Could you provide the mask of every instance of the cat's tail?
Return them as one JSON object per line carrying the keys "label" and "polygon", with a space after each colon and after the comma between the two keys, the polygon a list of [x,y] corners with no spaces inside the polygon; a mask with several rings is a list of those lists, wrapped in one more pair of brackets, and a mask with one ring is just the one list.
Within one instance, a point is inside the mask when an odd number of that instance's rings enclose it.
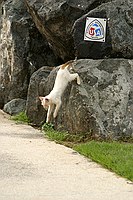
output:
{"label": "cat's tail", "polygon": [[60,66],[60,69],[63,69],[72,67],[72,65],[74,62],[74,60],[69,60],[71,61],[68,61]]}

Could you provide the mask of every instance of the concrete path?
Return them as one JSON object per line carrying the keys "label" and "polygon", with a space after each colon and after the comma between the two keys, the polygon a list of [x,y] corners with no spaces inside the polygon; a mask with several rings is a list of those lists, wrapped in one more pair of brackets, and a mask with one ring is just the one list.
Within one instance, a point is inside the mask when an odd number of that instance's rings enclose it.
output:
{"label": "concrete path", "polygon": [[17,125],[8,119],[8,115],[0,111],[0,200],[133,200],[133,184],[126,180],[119,177],[91,161],[86,159],[71,149],[54,143],[45,139],[40,131],[36,130],[29,126],[25,125]]}

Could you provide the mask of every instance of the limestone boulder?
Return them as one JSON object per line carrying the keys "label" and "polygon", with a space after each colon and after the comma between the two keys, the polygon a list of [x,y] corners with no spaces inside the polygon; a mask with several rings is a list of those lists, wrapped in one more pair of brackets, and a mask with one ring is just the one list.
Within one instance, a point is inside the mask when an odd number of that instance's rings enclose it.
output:
{"label": "limestone boulder", "polygon": [[15,115],[20,113],[21,112],[25,112],[26,108],[26,100],[22,99],[21,99],[17,98],[19,99],[14,99],[9,102],[5,104],[3,109],[4,111],[5,112],[11,115]]}
{"label": "limestone boulder", "polygon": [[[105,58],[127,58],[132,59],[133,57],[133,24],[133,1],[129,0],[114,0],[101,5],[90,11],[86,14],[81,17],[82,18],[77,19],[74,25],[73,30],[73,36],[78,58],[83,58],[81,59],[90,58],[94,59]],[[106,42],[85,41],[84,39],[84,35],[86,19],[87,17],[102,18],[108,19],[107,20]]]}
{"label": "limestone boulder", "polygon": [[108,138],[121,138],[133,136],[133,95],[132,97],[133,91],[132,87],[133,83],[133,64],[132,60],[116,59],[106,59],[104,60],[79,60],[76,66],[76,70],[79,74],[82,81],[81,86],[79,86],[75,83],[68,87],[63,97],[63,104],[57,119],[55,126],[57,129],[66,130],[73,133],[78,133],[82,132],[91,133],[94,138],[98,136]]}

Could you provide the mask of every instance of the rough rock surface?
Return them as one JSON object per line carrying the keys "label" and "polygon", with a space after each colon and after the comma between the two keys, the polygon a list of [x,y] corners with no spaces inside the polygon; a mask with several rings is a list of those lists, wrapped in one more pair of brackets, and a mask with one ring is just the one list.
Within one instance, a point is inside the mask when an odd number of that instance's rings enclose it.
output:
{"label": "rough rock surface", "polygon": [[31,74],[39,68],[45,65],[53,65],[58,64],[58,60],[49,47],[49,45],[45,38],[44,39],[35,26],[26,8],[23,0],[12,0],[14,1],[7,0],[5,3],[1,4],[2,9],[0,15],[1,19],[0,40],[0,94],[1,104],[0,102],[1,107],[5,103],[15,98],[27,98],[27,92],[29,81]]}
{"label": "rough rock surface", "polygon": [[[39,96],[43,96],[46,91],[45,83],[46,79],[50,73],[53,68],[46,66],[41,68],[35,72],[33,74],[31,77],[29,86],[28,91],[27,100],[26,109],[26,113],[27,115],[30,119],[31,123],[39,125],[41,125],[45,120],[46,113],[42,106],[40,104]],[[53,80],[50,81],[53,82]]]}
{"label": "rough rock surface", "polygon": [[26,110],[26,100],[22,99],[17,98],[19,99],[14,99],[9,102],[6,104],[4,106],[3,110],[7,113],[11,115],[15,115],[20,113],[21,112]]}
{"label": "rough rock surface", "polygon": [[[73,133],[78,133],[82,132],[90,134],[94,136],[117,138],[126,137],[132,136],[133,132],[133,91],[132,87],[133,83],[133,61],[124,59],[107,59],[95,60],[87,59],[81,60],[83,59],[77,61],[77,63],[75,67],[77,72],[78,72],[82,81],[81,86],[77,86],[76,82],[69,84],[62,98],[63,102],[62,106],[60,110],[57,118],[55,122],[55,129],[66,130]],[[52,88],[56,74],[57,69],[54,69],[43,84],[40,78],[40,80],[35,92],[36,96],[33,100],[34,110],[32,110],[29,117],[39,123],[40,119],[42,116],[42,111],[41,104],[39,107],[39,102],[35,100],[38,99],[38,88],[41,88],[40,95],[43,90],[43,96],[48,94]],[[41,78],[41,77],[39,72],[35,75],[37,81],[39,76]],[[44,111],[43,117],[46,117],[46,112]],[[31,84],[37,85],[36,81]],[[33,94],[29,93],[29,97]]]}
{"label": "rough rock surface", "polygon": [[[112,1],[102,5],[89,12],[77,20],[73,28],[74,31],[73,34],[75,45],[75,47],[77,51],[78,58],[91,58],[95,59],[102,58],[106,57],[106,58],[110,57],[117,58],[128,58],[132,59],[133,57],[133,25],[133,1],[129,0],[114,0],[112,3]],[[107,32],[106,41],[105,43],[101,42],[96,42],[84,41],[84,34],[86,18],[88,17],[105,18],[110,20],[107,23]]]}
{"label": "rough rock surface", "polygon": [[36,25],[36,26],[42,34],[46,37],[48,42],[50,43],[51,47],[55,53],[56,54],[64,60],[68,60],[72,58],[74,58],[74,47],[72,35],[72,27],[76,19],[77,19],[90,10],[101,4],[101,3],[109,1],[110,0],[99,0],[101,1],[95,0],[64,0],[43,0],[39,1],[35,0],[25,0],[28,9]]}

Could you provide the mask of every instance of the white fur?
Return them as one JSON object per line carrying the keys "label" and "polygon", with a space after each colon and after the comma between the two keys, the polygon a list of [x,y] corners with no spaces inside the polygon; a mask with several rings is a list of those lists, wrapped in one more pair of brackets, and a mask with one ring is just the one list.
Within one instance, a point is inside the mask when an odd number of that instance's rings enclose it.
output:
{"label": "white fur", "polygon": [[71,74],[70,73],[68,70],[69,64],[63,69],[60,66],[59,72],[58,70],[57,75],[56,77],[54,86],[52,90],[49,95],[48,95],[44,97],[39,97],[44,108],[46,109],[48,108],[46,123],[50,122],[50,117],[52,112],[54,108],[54,104],[56,106],[53,115],[53,117],[56,118],[58,112],[62,102],[61,99],[62,96],[64,91],[66,88],[69,82],[73,81],[73,80],[77,79],[77,84],[81,85],[80,84],[80,79],[78,74],[77,73]]}

